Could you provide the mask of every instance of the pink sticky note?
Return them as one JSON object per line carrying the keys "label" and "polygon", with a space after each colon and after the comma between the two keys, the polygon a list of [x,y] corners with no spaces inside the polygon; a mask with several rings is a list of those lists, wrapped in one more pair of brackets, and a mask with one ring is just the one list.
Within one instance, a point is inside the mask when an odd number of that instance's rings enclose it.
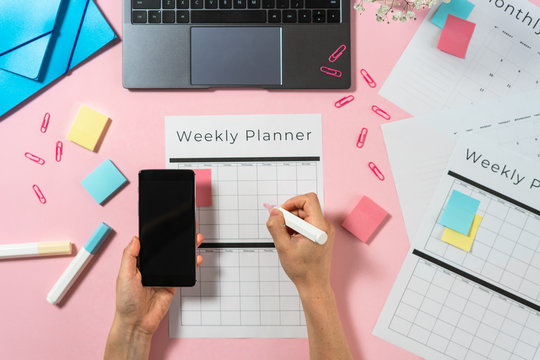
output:
{"label": "pink sticky note", "polygon": [[473,33],[475,28],[476,24],[449,14],[444,27],[437,47],[443,51],[464,59]]}
{"label": "pink sticky note", "polygon": [[212,199],[211,176],[211,169],[192,169],[195,173],[196,185],[196,206],[201,207],[207,207],[212,206]]}
{"label": "pink sticky note", "polygon": [[368,242],[387,217],[388,213],[372,200],[366,196],[363,196],[355,207],[343,221],[342,226],[363,242]]}

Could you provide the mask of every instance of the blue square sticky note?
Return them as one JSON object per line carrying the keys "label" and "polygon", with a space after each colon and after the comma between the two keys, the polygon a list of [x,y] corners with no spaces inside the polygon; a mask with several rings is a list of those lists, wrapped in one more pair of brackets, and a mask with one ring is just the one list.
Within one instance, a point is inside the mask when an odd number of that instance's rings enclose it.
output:
{"label": "blue square sticky note", "polygon": [[432,18],[431,21],[433,24],[441,28],[444,28],[447,17],[449,14],[460,18],[466,20],[472,11],[475,5],[470,2],[466,0],[452,0],[448,3],[442,3],[437,11]]}
{"label": "blue square sticky note", "polygon": [[106,160],[96,169],[81,182],[83,186],[94,199],[100,204],[101,204],[105,201],[125,184],[127,180],[118,169],[110,160]]}
{"label": "blue square sticky note", "polygon": [[454,190],[451,195],[445,208],[440,221],[440,224],[465,235],[468,235],[472,225],[474,218],[479,206],[480,201],[464,194],[458,191]]}

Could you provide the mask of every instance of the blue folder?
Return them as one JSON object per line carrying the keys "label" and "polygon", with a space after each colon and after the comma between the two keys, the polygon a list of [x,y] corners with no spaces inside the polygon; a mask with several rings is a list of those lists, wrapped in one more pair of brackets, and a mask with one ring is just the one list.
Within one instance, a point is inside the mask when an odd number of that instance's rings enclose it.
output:
{"label": "blue folder", "polygon": [[63,0],[60,11],[57,17],[57,22],[52,35],[50,56],[47,56],[42,65],[42,74],[37,81],[0,69],[0,117],[10,110],[66,73],[116,38],[116,35],[92,0]]}
{"label": "blue folder", "polygon": [[37,79],[51,39],[62,0],[26,0],[17,2],[7,1],[0,2],[0,12],[3,16],[0,22],[0,68],[32,79]]}

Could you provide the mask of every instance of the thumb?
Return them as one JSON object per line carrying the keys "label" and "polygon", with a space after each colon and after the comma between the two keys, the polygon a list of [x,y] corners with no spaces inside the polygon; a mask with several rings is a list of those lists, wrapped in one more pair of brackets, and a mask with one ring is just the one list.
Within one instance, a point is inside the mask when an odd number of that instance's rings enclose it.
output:
{"label": "thumb", "polygon": [[140,242],[137,236],[133,238],[124,250],[123,253],[120,268],[119,276],[134,276],[137,272],[137,258],[139,254],[140,248]]}
{"label": "thumb", "polygon": [[271,212],[266,224],[269,231],[272,237],[277,248],[285,248],[289,245],[290,235],[285,226],[285,221],[282,213],[278,209],[274,208]]}

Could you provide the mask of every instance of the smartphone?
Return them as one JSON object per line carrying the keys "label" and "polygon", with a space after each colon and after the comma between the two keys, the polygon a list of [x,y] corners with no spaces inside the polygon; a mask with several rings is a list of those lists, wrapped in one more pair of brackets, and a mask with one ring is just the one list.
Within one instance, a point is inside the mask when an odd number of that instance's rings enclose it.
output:
{"label": "smartphone", "polygon": [[141,247],[139,257],[139,269],[141,273],[143,286],[154,286],[181,287],[194,286],[196,281],[196,234],[195,211],[195,173],[191,170],[140,170],[139,175],[139,231]]}

